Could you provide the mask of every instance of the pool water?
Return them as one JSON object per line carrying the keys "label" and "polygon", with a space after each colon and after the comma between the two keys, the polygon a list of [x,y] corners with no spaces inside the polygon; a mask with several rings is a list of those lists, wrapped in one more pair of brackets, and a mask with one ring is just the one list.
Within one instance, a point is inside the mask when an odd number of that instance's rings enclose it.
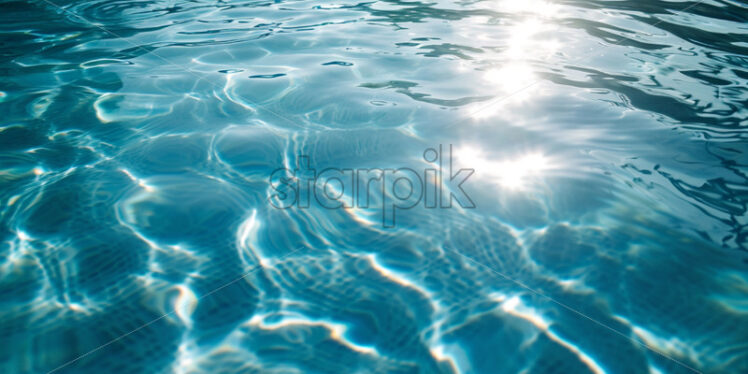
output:
{"label": "pool water", "polygon": [[743,373],[748,372],[748,62],[748,4],[735,0],[679,1],[614,1],[592,0],[378,1],[37,0],[0,1],[0,373]]}

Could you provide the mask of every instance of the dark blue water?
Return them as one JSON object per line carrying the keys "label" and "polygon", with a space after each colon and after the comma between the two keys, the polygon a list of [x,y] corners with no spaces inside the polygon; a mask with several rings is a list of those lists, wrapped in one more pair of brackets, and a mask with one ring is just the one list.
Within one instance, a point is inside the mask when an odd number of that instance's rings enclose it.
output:
{"label": "dark blue water", "polygon": [[740,0],[676,1],[512,0],[464,1],[304,1],[110,0],[88,1],[0,1],[0,373],[748,373],[748,131],[748,4]]}

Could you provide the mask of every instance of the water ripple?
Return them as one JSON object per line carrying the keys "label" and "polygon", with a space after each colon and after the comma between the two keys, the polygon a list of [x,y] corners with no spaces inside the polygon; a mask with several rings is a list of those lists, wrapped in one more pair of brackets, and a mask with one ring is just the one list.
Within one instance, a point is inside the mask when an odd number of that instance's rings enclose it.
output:
{"label": "water ripple", "polygon": [[[0,16],[0,296],[0,371],[11,373],[220,373],[373,372],[400,373],[593,372],[746,372],[748,229],[748,183],[745,127],[748,122],[748,10],[736,1],[602,1],[594,0],[386,1],[368,2],[151,0],[3,1]],[[454,165],[476,172],[464,186],[477,208],[432,209],[423,205],[396,210],[396,227],[384,227],[380,205],[398,192],[374,185],[370,206],[329,209],[315,204],[277,209],[268,177],[279,167],[290,177],[303,165],[317,169],[434,168],[423,150],[454,145]],[[450,192],[447,181],[424,183]]]}

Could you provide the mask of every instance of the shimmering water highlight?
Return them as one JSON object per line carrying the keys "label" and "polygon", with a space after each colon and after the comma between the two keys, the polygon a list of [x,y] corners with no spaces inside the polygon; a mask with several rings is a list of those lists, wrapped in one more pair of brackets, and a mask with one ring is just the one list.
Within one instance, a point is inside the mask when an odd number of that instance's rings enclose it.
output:
{"label": "shimmering water highlight", "polygon": [[[596,0],[356,1],[38,0],[0,3],[0,373],[748,373],[747,149],[748,7],[743,1],[602,1]],[[271,204],[273,170],[296,167],[305,156],[313,169],[434,168],[423,156],[425,149],[453,145],[455,166],[476,171],[464,185],[476,208],[429,209],[422,205],[398,211],[395,227],[384,227],[378,206],[329,209],[317,204],[280,209]]]}

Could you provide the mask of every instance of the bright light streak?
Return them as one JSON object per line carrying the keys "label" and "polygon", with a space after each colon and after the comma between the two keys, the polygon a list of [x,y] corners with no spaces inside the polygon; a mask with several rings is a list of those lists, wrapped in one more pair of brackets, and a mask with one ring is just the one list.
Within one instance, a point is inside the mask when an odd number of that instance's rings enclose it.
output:
{"label": "bright light streak", "polygon": [[457,157],[463,167],[469,167],[476,170],[476,176],[489,178],[492,182],[496,183],[505,188],[515,190],[525,189],[529,187],[531,182],[542,176],[546,170],[552,169],[548,158],[541,153],[531,153],[520,156],[516,158],[500,161],[493,160],[484,155],[482,151],[475,147],[469,147],[458,150]]}

